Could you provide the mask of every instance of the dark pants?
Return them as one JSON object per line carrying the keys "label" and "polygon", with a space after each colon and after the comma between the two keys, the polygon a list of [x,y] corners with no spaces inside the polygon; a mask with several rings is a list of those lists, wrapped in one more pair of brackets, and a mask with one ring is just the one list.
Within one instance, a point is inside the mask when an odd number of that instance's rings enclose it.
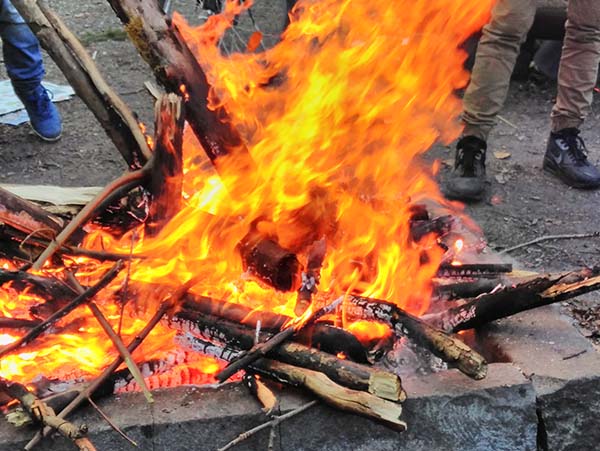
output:
{"label": "dark pants", "polygon": [[16,89],[25,90],[36,87],[41,81],[45,73],[38,40],[11,3],[7,0],[0,0],[0,36],[2,40],[4,61],[8,75]]}

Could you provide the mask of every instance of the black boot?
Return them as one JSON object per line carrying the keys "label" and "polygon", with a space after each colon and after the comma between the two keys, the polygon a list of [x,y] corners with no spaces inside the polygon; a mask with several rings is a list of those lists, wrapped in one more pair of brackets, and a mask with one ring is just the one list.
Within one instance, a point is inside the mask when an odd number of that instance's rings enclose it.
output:
{"label": "black boot", "polygon": [[591,189],[600,187],[600,171],[588,161],[586,156],[587,150],[583,140],[579,135],[580,131],[575,128],[567,128],[555,133],[551,133],[548,141],[546,153],[544,157],[543,169],[555,175],[568,185],[576,188]]}
{"label": "black boot", "polygon": [[465,136],[458,141],[456,151],[455,167],[445,184],[445,194],[447,198],[467,201],[480,200],[484,194],[486,178],[485,175],[485,159],[487,146],[486,142],[474,136]]}

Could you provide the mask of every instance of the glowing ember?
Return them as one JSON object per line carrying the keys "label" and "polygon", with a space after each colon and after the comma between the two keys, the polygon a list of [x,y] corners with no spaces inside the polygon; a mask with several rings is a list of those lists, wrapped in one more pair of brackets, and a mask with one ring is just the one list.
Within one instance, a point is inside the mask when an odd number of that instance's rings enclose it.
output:
{"label": "glowing ember", "polygon": [[[210,172],[202,149],[190,132],[185,135],[184,208],[155,238],[145,238],[142,230],[133,231],[117,239],[104,230],[88,230],[85,248],[146,255],[146,259],[133,259],[130,268],[96,299],[116,330],[121,314],[114,300],[128,272],[131,300],[126,304],[122,334],[126,343],[137,333],[166,293],[157,293],[155,286],[177,287],[195,275],[201,278],[194,292],[292,316],[297,293],[277,293],[244,274],[236,247],[252,226],[304,260],[307,247],[324,237],[328,246],[319,289],[333,299],[348,292],[390,300],[418,315],[427,310],[432,281],[443,255],[433,236],[426,236],[416,244],[410,239],[411,204],[426,200],[445,204],[432,177],[432,169],[419,166],[417,158],[438,139],[449,140],[457,135],[460,104],[454,92],[468,81],[462,65],[465,55],[456,47],[486,20],[492,0],[398,0],[391,2],[367,2],[355,0],[300,1],[282,41],[268,52],[223,57],[215,44],[235,15],[236,9],[249,7],[250,2],[230,1],[224,16],[211,16],[204,26],[193,30],[178,14],[173,18],[197,55],[214,88],[210,99],[214,108],[224,108],[245,139],[257,168],[254,174],[241,173],[225,181]],[[116,356],[111,344],[84,307],[62,320],[60,327],[20,353],[1,359],[0,376],[28,382],[38,374],[96,374]],[[158,326],[134,356],[139,361],[159,357],[171,349],[173,332]],[[0,306],[5,316],[25,317],[29,307],[44,300],[8,289],[0,292]],[[72,262],[82,283],[92,284],[106,267],[94,261],[81,258]],[[361,337],[381,337],[386,333],[373,323],[355,323],[349,327]],[[199,364],[208,375],[219,370],[216,361],[203,359]],[[225,187],[236,193],[246,193],[242,198],[232,198]],[[236,161],[230,158],[222,163],[235,168]],[[183,84],[180,93],[189,96]],[[278,85],[269,82],[277,75]],[[0,336],[6,344],[8,335]]]}

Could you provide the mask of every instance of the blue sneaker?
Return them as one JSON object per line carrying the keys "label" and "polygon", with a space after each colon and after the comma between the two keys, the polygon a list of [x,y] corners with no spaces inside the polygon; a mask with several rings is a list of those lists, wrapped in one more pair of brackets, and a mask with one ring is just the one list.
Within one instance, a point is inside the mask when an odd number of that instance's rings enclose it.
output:
{"label": "blue sneaker", "polygon": [[43,140],[51,142],[60,139],[62,131],[62,124],[61,117],[56,107],[51,101],[47,91],[41,84],[31,90],[25,91],[18,89],[14,89],[17,95],[24,105],[30,119],[30,123],[34,132]]}

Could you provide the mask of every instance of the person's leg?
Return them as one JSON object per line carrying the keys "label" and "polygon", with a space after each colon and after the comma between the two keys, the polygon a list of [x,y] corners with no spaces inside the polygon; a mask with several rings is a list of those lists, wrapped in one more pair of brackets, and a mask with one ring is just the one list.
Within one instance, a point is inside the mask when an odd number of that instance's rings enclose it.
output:
{"label": "person's leg", "polygon": [[9,0],[0,0],[0,37],[2,41],[3,55],[7,73],[17,94],[25,106],[30,118],[30,122],[34,130],[41,138],[52,141],[59,138],[62,130],[60,115],[55,107],[51,102],[46,91],[41,84],[43,78],[45,74],[39,42],[27,24],[23,20]]}
{"label": "person's leg", "polygon": [[596,84],[600,59],[600,3],[596,0],[569,0],[565,37],[559,66],[557,99],[551,114],[551,132],[544,161],[544,169],[555,174],[568,184],[580,188],[600,188],[600,173],[587,159],[585,145],[579,134],[579,129],[590,110],[594,88]]}
{"label": "person's leg", "polygon": [[491,20],[484,28],[477,50],[470,81],[463,99],[464,109],[462,120],[464,124],[463,137],[457,144],[455,168],[445,186],[446,197],[464,200],[476,200],[482,197],[485,187],[485,157],[487,136],[495,124],[497,115],[503,106],[507,95],[511,76],[520,48],[534,19],[536,7],[535,0],[499,0],[492,11]]}

